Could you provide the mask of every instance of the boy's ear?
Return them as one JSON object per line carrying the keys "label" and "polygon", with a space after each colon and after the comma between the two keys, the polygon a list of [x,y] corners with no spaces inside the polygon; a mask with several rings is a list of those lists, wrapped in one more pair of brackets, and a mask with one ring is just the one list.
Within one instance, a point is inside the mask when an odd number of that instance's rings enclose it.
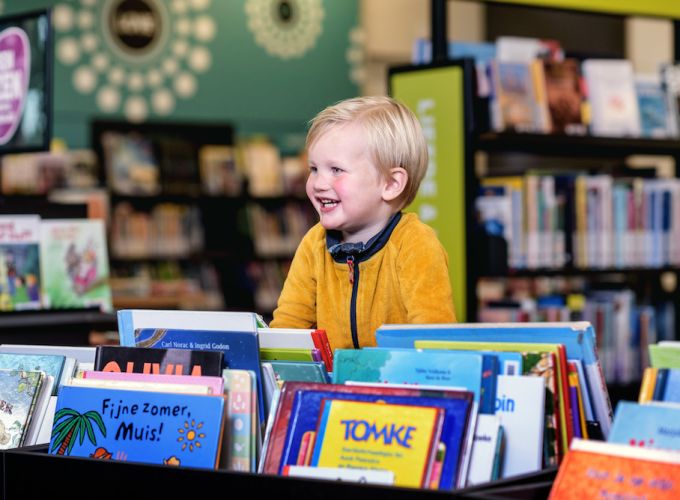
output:
{"label": "boy's ear", "polygon": [[397,199],[402,193],[406,186],[408,179],[408,173],[403,167],[396,167],[391,169],[388,175],[386,183],[383,190],[383,199],[388,202]]}

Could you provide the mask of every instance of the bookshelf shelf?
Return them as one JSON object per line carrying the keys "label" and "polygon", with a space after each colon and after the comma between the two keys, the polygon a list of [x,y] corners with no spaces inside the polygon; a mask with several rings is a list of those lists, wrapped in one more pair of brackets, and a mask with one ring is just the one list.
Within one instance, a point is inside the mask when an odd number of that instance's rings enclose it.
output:
{"label": "bookshelf shelf", "polygon": [[545,268],[508,270],[507,273],[495,273],[481,272],[479,278],[513,278],[526,277],[549,276],[569,276],[600,277],[610,275],[626,275],[633,274],[637,276],[649,278],[654,278],[666,273],[679,273],[680,269],[676,267],[667,266],[658,268],[646,267],[608,268],[592,268],[586,269],[570,267],[558,268]]}
{"label": "bookshelf shelf", "polygon": [[558,135],[519,133],[503,133],[485,132],[478,135],[474,145],[477,150],[497,153],[518,152],[542,155],[563,155],[573,157],[612,157],[619,158],[634,155],[659,155],[680,156],[680,141],[673,140],[650,139],[627,137],[623,138],[607,137]]}

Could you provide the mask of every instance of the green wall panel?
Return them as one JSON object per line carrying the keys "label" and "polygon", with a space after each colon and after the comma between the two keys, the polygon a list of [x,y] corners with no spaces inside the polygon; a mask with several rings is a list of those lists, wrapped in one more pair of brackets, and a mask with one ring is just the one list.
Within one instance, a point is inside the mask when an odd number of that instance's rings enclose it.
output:
{"label": "green wall panel", "polygon": [[[5,1],[3,13],[8,14],[52,6],[55,31],[55,69],[54,134],[73,148],[89,144],[89,121],[94,117],[110,119],[192,121],[228,121],[235,124],[237,132],[244,135],[257,132],[269,133],[286,149],[302,144],[307,121],[328,104],[358,94],[358,88],[349,78],[351,68],[345,55],[350,45],[350,32],[358,25],[358,0],[142,0],[153,8],[168,29],[152,54],[133,58],[117,49],[105,27],[107,16],[122,4],[133,5],[140,0],[69,0],[57,2],[35,0]],[[264,42],[259,43],[248,24],[260,26],[257,32]],[[284,11],[296,21],[285,23],[280,15]],[[269,50],[261,44],[268,42]]]}

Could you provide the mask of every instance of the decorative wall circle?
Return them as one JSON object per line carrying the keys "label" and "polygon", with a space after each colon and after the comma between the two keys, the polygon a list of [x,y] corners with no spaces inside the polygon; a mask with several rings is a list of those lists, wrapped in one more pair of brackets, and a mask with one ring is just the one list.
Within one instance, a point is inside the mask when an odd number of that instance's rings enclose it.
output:
{"label": "decorative wall circle", "polygon": [[248,27],[255,37],[256,43],[262,47],[272,56],[287,59],[301,57],[315,46],[316,42],[322,31],[324,12],[321,0],[246,0],[245,9],[248,20]]}
{"label": "decorative wall circle", "polygon": [[80,94],[92,96],[98,109],[105,113],[122,112],[129,121],[143,121],[152,113],[159,116],[167,116],[173,112],[178,99],[189,99],[197,93],[199,84],[197,75],[208,71],[212,65],[212,54],[208,45],[216,37],[217,27],[214,20],[206,12],[210,5],[210,0],[78,0],[68,3],[59,3],[53,7],[53,24],[57,35],[55,53],[60,64],[72,67],[71,81],[75,90]]}
{"label": "decorative wall circle", "polygon": [[361,85],[366,82],[367,78],[366,64],[365,35],[363,30],[358,26],[349,31],[349,45],[346,51],[346,59],[350,67],[349,79],[357,85]]}

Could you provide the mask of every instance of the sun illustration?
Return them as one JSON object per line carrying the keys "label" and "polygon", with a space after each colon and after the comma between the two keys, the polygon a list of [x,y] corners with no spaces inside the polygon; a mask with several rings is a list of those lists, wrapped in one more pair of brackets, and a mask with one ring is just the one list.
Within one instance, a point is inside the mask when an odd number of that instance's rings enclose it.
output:
{"label": "sun illustration", "polygon": [[182,443],[181,450],[184,451],[188,448],[190,452],[194,452],[194,448],[199,448],[202,446],[199,440],[206,437],[205,433],[200,432],[204,424],[203,421],[197,424],[192,418],[191,422],[185,421],[183,428],[177,429],[180,435],[177,439],[178,442]]}

